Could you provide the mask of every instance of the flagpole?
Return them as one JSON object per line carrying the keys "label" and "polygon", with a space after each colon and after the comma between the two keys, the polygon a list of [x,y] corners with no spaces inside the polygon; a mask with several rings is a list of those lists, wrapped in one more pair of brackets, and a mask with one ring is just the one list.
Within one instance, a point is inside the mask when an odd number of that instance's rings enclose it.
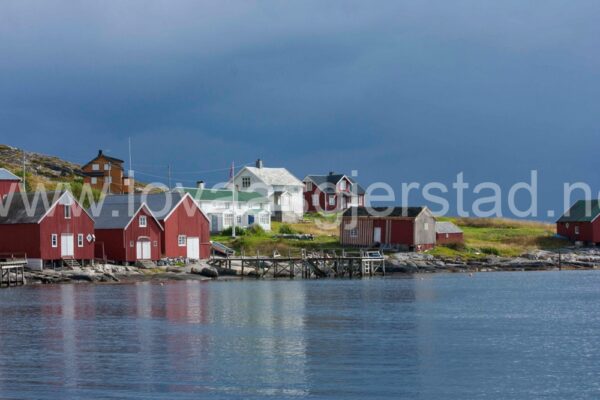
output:
{"label": "flagpole", "polygon": [[232,202],[233,212],[232,210],[233,220],[232,237],[236,239],[236,213],[235,192],[235,164],[236,163],[232,162],[231,174],[232,186]]}

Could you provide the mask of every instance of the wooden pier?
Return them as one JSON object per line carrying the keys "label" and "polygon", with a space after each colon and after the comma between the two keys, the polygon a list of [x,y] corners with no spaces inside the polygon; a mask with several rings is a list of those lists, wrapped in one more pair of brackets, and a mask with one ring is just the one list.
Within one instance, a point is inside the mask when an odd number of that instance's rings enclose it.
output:
{"label": "wooden pier", "polygon": [[293,256],[289,254],[285,257],[275,251],[270,257],[258,254],[251,256],[246,255],[221,257],[212,256],[209,263],[221,270],[227,270],[242,276],[253,276],[259,278],[265,277],[282,278],[293,278],[300,277],[304,279],[329,278],[359,278],[377,275],[385,275],[385,260],[383,254],[378,251],[363,251],[352,253],[344,251],[338,252],[334,251],[310,252],[303,250],[299,256]]}
{"label": "wooden pier", "polygon": [[25,267],[27,264],[27,259],[26,255],[17,255],[12,254],[8,255],[0,255],[0,288],[4,287],[21,286],[25,284],[24,271]]}

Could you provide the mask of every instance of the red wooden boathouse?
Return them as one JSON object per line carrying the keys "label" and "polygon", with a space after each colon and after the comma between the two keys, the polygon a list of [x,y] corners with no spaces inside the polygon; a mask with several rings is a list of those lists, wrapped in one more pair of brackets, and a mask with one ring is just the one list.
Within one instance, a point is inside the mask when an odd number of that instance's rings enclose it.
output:
{"label": "red wooden boathouse", "polygon": [[449,244],[464,243],[464,234],[462,230],[457,226],[451,222],[436,222],[436,245]]}
{"label": "red wooden boathouse", "polygon": [[136,209],[142,204],[146,204],[149,209],[163,227],[161,234],[161,257],[166,258],[186,258],[196,260],[210,258],[210,223],[208,218],[200,209],[190,194],[177,191],[164,193],[108,196],[104,200],[106,204],[115,204],[132,203]]}
{"label": "red wooden boathouse", "polygon": [[600,244],[600,203],[598,200],[588,201],[582,200],[575,203],[557,222],[557,233],[573,242],[581,242],[585,244],[595,245]]}
{"label": "red wooden boathouse", "polygon": [[436,220],[427,207],[375,207],[371,208],[361,207],[354,207],[349,209],[344,213],[340,227],[340,241],[343,246],[378,247],[396,247],[401,249],[421,251],[433,248],[436,243],[435,225]]}
{"label": "red wooden boathouse", "polygon": [[94,259],[94,220],[69,192],[45,192],[41,193],[15,193],[5,198],[0,207],[0,254],[23,254],[27,256],[29,269],[42,269],[48,266],[58,266],[71,263],[75,260],[81,263],[86,263]]}
{"label": "red wooden boathouse", "polygon": [[6,197],[11,193],[20,192],[20,188],[21,178],[20,178],[4,168],[0,168],[0,200]]}
{"label": "red wooden boathouse", "polygon": [[161,234],[163,227],[144,203],[136,209],[125,203],[104,203],[98,213],[94,214],[96,242],[96,257],[105,260],[124,263],[134,263],[138,261],[158,261],[161,257]]}

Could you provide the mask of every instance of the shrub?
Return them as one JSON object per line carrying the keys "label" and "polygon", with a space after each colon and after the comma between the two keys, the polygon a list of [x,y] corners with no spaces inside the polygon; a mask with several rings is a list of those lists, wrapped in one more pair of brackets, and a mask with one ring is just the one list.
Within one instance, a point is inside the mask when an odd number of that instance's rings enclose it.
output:
{"label": "shrub", "polygon": [[297,232],[288,224],[284,224],[286,223],[282,224],[281,224],[279,228],[279,233],[282,234],[296,234]]}
{"label": "shrub", "polygon": [[492,247],[482,247],[481,249],[480,247],[480,252],[484,254],[491,255],[499,256],[500,255],[500,251],[496,248]]}
{"label": "shrub", "polygon": [[464,243],[462,242],[455,242],[451,243],[448,243],[443,246],[446,247],[456,251],[465,251],[466,249],[466,247]]}
{"label": "shrub", "polygon": [[[235,233],[236,231],[236,236],[244,236],[248,233],[245,229],[240,227],[236,227]],[[233,229],[234,228],[230,227],[225,229],[221,232],[221,235],[226,236],[231,236],[233,232]]]}
{"label": "shrub", "polygon": [[265,230],[261,226],[257,224],[254,224],[247,229],[247,233],[248,235],[257,236],[263,236],[266,234]]}

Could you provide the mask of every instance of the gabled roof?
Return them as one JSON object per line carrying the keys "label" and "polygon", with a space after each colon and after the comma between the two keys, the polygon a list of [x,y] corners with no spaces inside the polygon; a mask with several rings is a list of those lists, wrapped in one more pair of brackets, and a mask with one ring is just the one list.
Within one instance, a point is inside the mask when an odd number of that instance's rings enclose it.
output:
{"label": "gabled roof", "polygon": [[[346,217],[358,216],[359,217],[370,217],[368,216],[378,217],[377,213],[382,213],[386,212],[386,217],[392,217],[415,218],[421,214],[427,207],[369,207],[371,208],[363,207],[351,207],[344,212],[343,216]],[[373,213],[370,212],[372,209],[375,213]]]}
{"label": "gabled roof", "polygon": [[600,214],[600,201],[596,200],[580,200],[575,203],[568,212],[557,221],[561,223],[570,222],[591,222],[595,220]]}
{"label": "gabled roof", "polygon": [[263,167],[259,168],[255,167],[249,167],[247,166],[238,173],[238,175],[245,170],[247,170],[253,174],[261,180],[264,184],[271,186],[277,185],[290,186],[303,186],[303,183],[286,169],[284,168],[271,168]]}
{"label": "gabled roof", "polygon": [[[100,214],[94,217],[95,223],[95,229],[126,229],[139,212],[144,208],[150,216],[154,219],[161,229],[163,229],[163,227],[145,203],[143,203],[130,209],[130,205],[128,203],[120,202],[105,203],[100,208]],[[130,211],[134,210],[133,213]]]}
{"label": "gabled roof", "polygon": [[345,177],[349,180],[352,185],[357,185],[357,194],[361,195],[366,193],[363,187],[354,180],[346,175],[342,174],[330,174],[326,175],[309,175],[303,180],[305,181],[308,179],[318,186],[321,190],[327,193],[335,193],[334,187],[330,187],[336,185]]}
{"label": "gabled roof", "polygon": [[52,192],[20,193],[14,193],[8,196],[4,201],[2,208],[7,208],[7,214],[0,213],[0,224],[36,224],[41,222],[45,217],[66,194],[87,213],[70,193],[66,191]]}
{"label": "gabled roof", "polygon": [[109,195],[104,198],[104,204],[128,204],[132,199],[133,203],[133,208],[137,209],[144,203],[157,220],[166,220],[187,195],[186,193],[178,191],[168,192],[147,194],[123,195]]}
{"label": "gabled roof", "polygon": [[[193,199],[197,201],[224,201],[222,202],[232,201],[233,194],[231,190],[221,189],[210,189],[188,188],[181,188],[178,190],[182,190],[186,193],[190,194]],[[268,204],[268,199],[259,193],[255,192],[251,192],[235,191],[235,198],[237,202],[248,202],[252,201],[256,203],[263,201]]]}
{"label": "gabled roof", "polygon": [[105,155],[102,150],[99,150],[98,155],[90,161],[82,166],[82,168],[84,168],[89,165],[95,161],[99,158],[102,157],[109,161],[119,164],[123,164],[124,162],[123,160],[113,157]]}
{"label": "gabled roof", "polygon": [[21,178],[15,175],[6,169],[4,168],[0,168],[0,180],[11,181],[21,181]]}
{"label": "gabled roof", "polygon": [[457,226],[451,222],[437,222],[436,225],[436,233],[445,234],[452,234],[463,233],[463,231]]}

